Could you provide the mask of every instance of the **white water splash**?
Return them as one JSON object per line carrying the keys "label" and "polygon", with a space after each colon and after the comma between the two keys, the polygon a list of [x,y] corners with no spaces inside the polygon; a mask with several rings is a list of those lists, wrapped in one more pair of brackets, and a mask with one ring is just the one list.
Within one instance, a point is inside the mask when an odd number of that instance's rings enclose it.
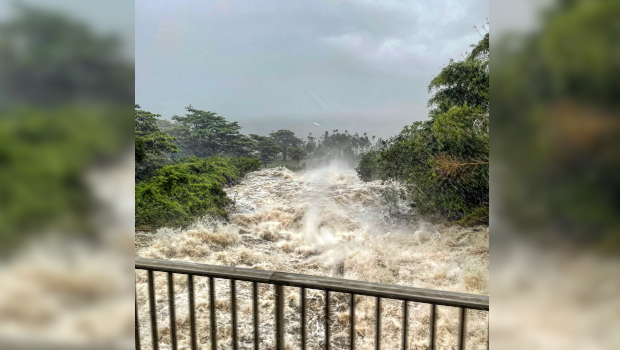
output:
{"label": "white water splash", "polygon": [[[207,219],[198,221],[192,228],[185,230],[161,229],[152,240],[138,247],[138,256],[316,275],[427,288],[484,294],[488,293],[488,227],[468,229],[432,225],[412,219],[415,213],[405,200],[396,195],[400,188],[396,183],[360,182],[354,171],[337,162],[321,168],[295,173],[284,168],[266,169],[251,173],[239,184],[226,190],[235,203],[230,209],[230,223],[213,223]],[[359,318],[356,324],[358,335],[357,349],[374,348],[374,319],[363,315],[374,315],[374,299],[362,297],[357,304]],[[308,291],[308,316],[309,348],[322,348],[322,338],[309,335],[323,333],[322,294]],[[397,348],[399,343],[401,308],[397,302],[385,301],[383,342],[384,348]],[[268,348],[273,339],[272,312],[273,290],[267,285],[260,290],[262,303],[267,309],[262,310],[261,343]],[[217,286],[218,293],[217,302],[222,311],[218,313],[219,343],[230,344],[229,321],[229,293],[226,285]],[[287,292],[286,321],[292,328],[286,331],[292,345],[299,344],[299,333],[292,330],[299,325],[299,295],[294,291]],[[486,327],[486,314],[471,313],[468,325],[472,333],[467,339],[472,348],[485,347]],[[348,320],[346,316],[348,301],[347,296],[333,293],[333,334],[347,332]],[[447,319],[456,320],[456,314],[451,309],[439,311],[445,316],[438,324],[438,344],[447,348],[456,337],[456,326]],[[412,312],[411,326],[417,337],[412,337],[410,348],[425,346],[428,326],[428,313]],[[145,278],[138,277],[138,299],[143,309],[148,310]],[[240,325],[239,336],[251,345],[252,329],[250,323]],[[206,292],[197,294],[197,303],[208,304],[207,285],[200,281],[195,288]],[[179,326],[181,349],[187,346],[188,329]],[[196,322],[208,332],[208,314],[204,313]],[[345,347],[346,337],[333,339],[334,348]],[[252,300],[242,283],[238,290],[240,297]],[[251,308],[239,307],[240,312],[250,320]],[[157,309],[166,315],[166,302],[163,298]],[[156,288],[165,294],[166,282],[163,278]],[[179,286],[179,303],[183,302],[184,286]],[[412,310],[425,309],[426,305],[411,305]],[[166,318],[162,316],[162,330],[166,329]],[[169,344],[164,335],[162,346]],[[203,344],[208,344],[208,336],[204,336]]]}

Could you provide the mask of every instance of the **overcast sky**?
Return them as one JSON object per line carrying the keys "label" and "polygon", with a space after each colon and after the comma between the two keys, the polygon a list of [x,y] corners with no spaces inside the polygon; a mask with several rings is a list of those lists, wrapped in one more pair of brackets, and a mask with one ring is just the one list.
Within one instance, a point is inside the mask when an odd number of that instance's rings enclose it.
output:
{"label": "overcast sky", "polygon": [[243,132],[265,134],[278,129],[290,129],[304,137],[310,132],[317,134],[336,129],[370,134],[385,138],[397,133],[406,125],[427,118],[428,84],[450,58],[458,59],[481,37],[473,26],[481,27],[489,16],[489,0],[409,1],[376,0],[302,1],[136,0],[135,20],[136,102],[146,109],[167,118],[185,113],[184,107],[190,104],[195,108],[214,112],[240,124]]}

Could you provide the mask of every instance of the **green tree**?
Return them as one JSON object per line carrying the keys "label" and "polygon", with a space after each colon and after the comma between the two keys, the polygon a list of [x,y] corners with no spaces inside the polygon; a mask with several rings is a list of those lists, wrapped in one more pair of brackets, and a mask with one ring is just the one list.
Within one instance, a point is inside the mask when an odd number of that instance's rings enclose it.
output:
{"label": "green tree", "polygon": [[280,147],[283,155],[283,160],[287,160],[287,153],[288,149],[294,147],[298,147],[302,143],[301,139],[297,138],[293,132],[289,130],[282,130],[284,129],[276,131],[269,134]]}
{"label": "green tree", "polygon": [[489,188],[488,182],[489,162],[489,103],[488,32],[463,61],[450,61],[429,84],[429,92],[434,93],[427,104],[431,109],[428,120],[414,123],[404,128],[402,132],[382,143],[378,158],[373,151],[367,153],[358,167],[358,174],[364,180],[368,181],[380,176],[385,179],[396,179],[408,186],[411,197],[421,214],[436,215],[468,225],[488,222]]}
{"label": "green tree", "polygon": [[241,135],[239,131],[241,128],[237,122],[230,122],[215,113],[196,109],[191,106],[185,108],[188,113],[184,116],[173,116],[172,119],[177,123],[171,127],[171,134],[177,137],[184,156],[193,155],[201,158],[205,158],[213,156],[226,156],[230,155],[243,156],[251,152],[252,148],[251,140]]}
{"label": "green tree", "polygon": [[431,82],[428,87],[428,92],[434,95],[428,100],[428,106],[432,108],[430,114],[431,118],[434,118],[440,114],[448,112],[449,108],[465,105],[476,108],[480,107],[488,111],[489,105],[489,78],[488,55],[489,49],[488,32],[483,39],[474,47],[474,51],[464,60],[460,61],[451,60]]}
{"label": "green tree", "polygon": [[306,151],[308,154],[312,154],[316,149],[317,146],[315,137],[313,137],[312,133],[309,133],[308,138],[307,136],[307,141],[304,146]]}
{"label": "green tree", "polygon": [[135,177],[137,181],[141,181],[154,174],[156,170],[166,165],[168,162],[167,154],[172,153],[177,153],[178,149],[176,145],[171,142],[175,139],[159,129],[157,121],[161,116],[147,111],[141,110],[139,105],[135,103],[135,124],[136,146]]}
{"label": "green tree", "polygon": [[359,178],[363,181],[373,181],[377,180],[381,178],[380,155],[380,151],[372,150],[374,151],[369,151],[363,154],[356,168],[355,168]]}
{"label": "green tree", "polygon": [[281,153],[281,148],[275,141],[268,137],[251,134],[250,136],[256,143],[256,149],[259,158],[266,168],[268,163],[272,162],[277,156],[280,151]]}
{"label": "green tree", "polygon": [[135,163],[142,163],[146,157],[145,147],[145,143],[143,138],[139,136],[135,136]]}
{"label": "green tree", "polygon": [[255,141],[252,138],[242,134],[240,134],[231,141],[230,147],[225,153],[228,155],[238,157],[249,157],[255,152],[257,145]]}
{"label": "green tree", "polygon": [[189,127],[177,122],[172,122],[168,120],[164,119],[157,119],[157,124],[160,129],[169,135],[175,138],[174,143],[178,148],[180,152],[171,154],[171,158],[178,160],[185,157],[195,156],[191,151],[191,145],[192,141],[190,133]]}
{"label": "green tree", "polygon": [[296,161],[297,161],[298,167],[299,169],[299,164],[300,162],[306,155],[305,151],[301,148],[297,147],[294,147],[289,149],[289,154],[291,158],[292,159]]}

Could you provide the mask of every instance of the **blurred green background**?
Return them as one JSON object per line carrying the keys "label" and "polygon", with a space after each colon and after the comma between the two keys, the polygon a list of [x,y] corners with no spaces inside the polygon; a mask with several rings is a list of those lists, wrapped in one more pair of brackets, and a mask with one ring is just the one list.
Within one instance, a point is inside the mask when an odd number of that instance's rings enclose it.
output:
{"label": "blurred green background", "polygon": [[618,142],[620,129],[620,2],[613,0],[598,0],[586,1],[562,0],[553,3],[538,13],[538,28],[525,34],[502,35],[491,41],[491,113],[492,203],[491,216],[499,224],[506,223],[513,226],[518,233],[544,243],[593,248],[597,251],[620,251],[620,146]]}
{"label": "blurred green background", "polygon": [[124,53],[119,36],[101,33],[91,26],[51,9],[16,3],[9,7],[10,15],[4,16],[0,24],[0,254],[13,250],[28,239],[45,234],[90,236],[98,230],[93,220],[98,204],[84,178],[86,171],[97,166],[115,161],[123,151],[132,147],[133,131],[134,67]]}

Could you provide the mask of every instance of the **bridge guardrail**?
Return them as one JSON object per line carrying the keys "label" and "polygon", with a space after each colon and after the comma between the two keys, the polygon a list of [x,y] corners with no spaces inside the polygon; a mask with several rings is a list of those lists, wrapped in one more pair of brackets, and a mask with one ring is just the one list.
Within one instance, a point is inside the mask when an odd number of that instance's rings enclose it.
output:
{"label": "bridge guardrail", "polygon": [[[330,348],[329,319],[329,298],[331,292],[350,294],[350,348],[355,349],[355,295],[376,297],[376,316],[375,348],[380,350],[381,324],[381,299],[394,299],[403,301],[402,349],[406,349],[407,343],[408,302],[430,303],[430,349],[435,349],[436,313],[437,305],[459,307],[458,350],[464,349],[466,316],[468,309],[489,311],[489,296],[425,289],[410,287],[299,274],[193,263],[168,260],[151,259],[135,257],[135,270],[146,270],[149,296],[149,310],[153,349],[158,350],[154,281],[153,275],[154,271],[167,273],[171,342],[172,350],[177,349],[173,274],[188,275],[188,289],[191,347],[197,350],[194,296],[194,276],[209,277],[209,293],[211,349],[217,349],[217,334],[215,306],[215,286],[214,279],[230,279],[231,303],[232,341],[233,349],[238,349],[236,281],[252,282],[254,346],[255,350],[259,349],[258,283],[275,285],[275,344],[277,350],[284,349],[284,286],[301,288],[301,337],[302,349],[306,349],[306,289],[323,290],[325,294],[325,338],[326,350]],[[136,299],[136,349],[140,349],[137,297]]]}

